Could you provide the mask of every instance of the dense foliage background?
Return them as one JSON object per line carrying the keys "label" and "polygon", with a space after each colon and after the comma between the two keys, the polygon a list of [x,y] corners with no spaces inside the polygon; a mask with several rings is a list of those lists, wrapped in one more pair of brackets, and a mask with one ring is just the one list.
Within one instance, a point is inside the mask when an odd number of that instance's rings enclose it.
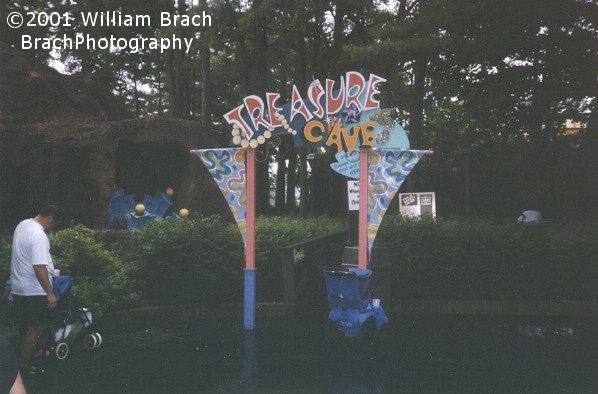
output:
{"label": "dense foliage background", "polygon": [[[351,70],[381,75],[389,80],[381,86],[381,101],[407,129],[413,149],[433,148],[437,154],[419,164],[400,191],[436,191],[438,221],[404,221],[390,215],[383,223],[377,243],[390,245],[397,257],[392,266],[393,288],[398,298],[574,299],[597,300],[596,241],[598,144],[596,25],[598,4],[585,0],[392,0],[198,0],[120,1],[0,0],[0,16],[13,11],[120,11],[124,14],[156,15],[163,11],[184,15],[209,12],[214,26],[161,28],[155,23],[148,27],[114,29],[109,32],[122,37],[156,37],[169,34],[195,38],[193,51],[91,51],[81,48],[52,53],[48,50],[21,51],[41,64],[55,61],[77,80],[112,92],[133,118],[151,115],[198,119],[205,130],[213,131],[225,146],[232,136],[221,115],[240,104],[246,95],[277,91],[287,101],[294,83],[303,94],[312,79],[336,79]],[[132,305],[178,302],[223,302],[241,299],[242,242],[234,226],[218,218],[197,218],[193,220],[156,222],[139,233],[99,233],[80,227],[53,234],[52,243],[57,265],[76,278],[75,292],[99,312]],[[281,299],[279,247],[343,228],[343,220],[316,218],[323,213],[340,217],[346,213],[346,180],[329,170],[332,154],[293,148],[290,139],[262,148],[258,165],[258,212],[273,214],[296,214],[303,219],[262,217],[258,222],[258,299]],[[18,48],[21,34],[50,37],[78,32],[104,38],[107,28],[80,26],[12,30],[1,23],[0,41]],[[524,209],[540,209],[553,225],[523,228],[512,223]],[[0,278],[7,278],[10,245],[0,242]],[[270,185],[274,185],[274,206],[270,206]],[[308,153],[317,153],[314,161],[307,162]]]}
{"label": "dense foliage background", "polygon": [[[69,12],[118,10],[124,14],[151,15],[156,22],[159,11],[188,15],[206,12],[212,17],[212,27],[160,27],[157,22],[147,27],[109,29],[119,37],[155,37],[172,34],[195,38],[192,52],[170,50],[165,53],[75,49],[50,54],[50,50],[22,51],[43,63],[55,56],[70,74],[113,92],[127,107],[131,116],[162,115],[199,119],[204,128],[216,133],[224,145],[230,141],[230,128],[224,124],[222,115],[240,104],[245,95],[280,91],[283,100],[288,100],[293,83],[304,93],[312,79],[337,79],[348,70],[375,73],[389,79],[382,87],[382,107],[395,109],[396,117],[409,132],[412,148],[433,148],[437,153],[433,160],[418,167],[405,187],[411,191],[437,191],[439,214],[446,217],[457,214],[515,218],[523,209],[537,209],[552,217],[582,220],[597,216],[595,207],[597,155],[596,57],[596,2],[584,0],[450,0],[296,0],[172,0],[148,1],[87,0],[81,1],[33,0],[0,2],[0,13],[24,10]],[[268,159],[259,165],[258,210],[281,213],[298,210],[303,214],[344,214],[344,180],[322,166],[311,174],[305,150],[295,149],[287,138],[268,150]],[[15,29],[0,25],[0,41],[20,47],[19,34],[29,33],[42,38],[83,32],[97,38],[107,35],[106,27],[85,27],[75,22],[72,27]],[[270,208],[268,167],[277,161],[275,207]],[[328,165],[332,158],[323,154],[317,159]],[[298,185],[302,194],[299,202],[295,196]],[[567,120],[580,123],[564,126]]]}

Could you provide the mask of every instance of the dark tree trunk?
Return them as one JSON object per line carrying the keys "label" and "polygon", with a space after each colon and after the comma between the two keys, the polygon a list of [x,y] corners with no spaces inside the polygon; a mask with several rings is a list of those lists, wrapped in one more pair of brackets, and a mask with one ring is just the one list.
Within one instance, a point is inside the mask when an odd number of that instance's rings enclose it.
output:
{"label": "dark tree trunk", "polygon": [[188,107],[188,103],[186,103],[186,89],[187,79],[185,75],[183,52],[170,50],[167,52],[166,61],[167,85],[170,98],[170,111],[172,115],[176,117],[185,118],[189,116]]}
{"label": "dark tree trunk", "polygon": [[140,102],[139,97],[138,82],[136,77],[134,75],[134,81],[133,79],[134,87],[134,93],[135,111],[135,115],[138,119],[140,116]]}
{"label": "dark tree trunk", "polygon": [[308,208],[309,192],[307,185],[307,157],[306,148],[299,148],[299,175],[300,197],[300,217],[306,217],[308,212]]}
{"label": "dark tree trunk", "polygon": [[344,0],[339,0],[335,2],[336,4],[334,18],[333,41],[331,57],[331,65],[330,69],[335,72],[335,75],[340,75],[343,71],[343,66],[340,61],[340,57],[344,40],[345,28],[345,24],[344,20],[346,11]]}
{"label": "dark tree trunk", "polygon": [[[211,58],[210,51],[206,36],[207,33],[205,29],[201,32],[199,52],[200,71],[201,79],[201,89],[200,106],[201,116],[200,121],[203,129],[206,130],[211,126],[212,120],[212,116],[210,103],[211,85],[210,71],[211,65]],[[199,5],[201,10],[207,10],[207,0],[200,0]]]}
{"label": "dark tree trunk", "polygon": [[[301,16],[297,19],[300,23],[296,28],[295,44],[297,56],[295,75],[295,80],[298,87],[303,91],[307,89],[306,75],[307,71],[306,56],[306,48],[304,38],[306,34],[303,21],[306,19],[305,11],[302,7],[299,11]],[[300,190],[300,213],[301,217],[305,217],[307,213],[307,202],[308,198],[307,179],[307,161],[305,148],[299,148],[298,179]],[[291,157],[289,167],[294,169],[292,173],[290,172],[289,183],[293,183],[296,185],[297,181],[295,176],[297,155],[297,150],[292,148],[292,158],[295,159],[295,165],[291,167],[292,162]],[[292,200],[287,200],[287,202],[292,201],[291,209],[295,208],[296,203],[295,198],[294,187],[293,185],[292,196]]]}
{"label": "dark tree trunk", "polygon": [[[188,118],[190,114],[189,95],[189,85],[188,67],[186,67],[186,62],[185,55],[182,50],[173,50],[171,49],[167,51],[165,60],[166,64],[167,82],[170,99],[170,111],[173,116],[183,118]],[[179,1],[177,10],[180,15],[186,14],[187,6],[185,1]]]}
{"label": "dark tree trunk", "polygon": [[[427,69],[427,56],[423,53],[416,56],[413,68],[413,99],[411,107],[409,126],[409,139],[411,149],[424,149],[423,144],[423,117],[425,93],[425,81]],[[407,177],[405,186],[407,191],[412,192],[417,191],[415,173]]]}
{"label": "dark tree trunk", "polygon": [[275,202],[275,209],[277,213],[282,213],[285,208],[286,171],[286,166],[285,155],[281,148],[277,156],[277,168],[276,179]]}
{"label": "dark tree trunk", "polygon": [[[249,93],[263,96],[268,88],[269,71],[268,58],[268,37],[266,28],[268,25],[268,20],[262,14],[253,26],[250,39],[252,39],[256,46],[255,52],[251,58],[250,68],[253,72],[247,72]],[[267,160],[257,166],[258,175],[258,179],[261,184],[256,191],[256,204],[258,213],[266,213],[269,209],[269,192],[270,188],[269,171],[269,166]],[[252,7],[259,11],[262,6],[262,0],[254,0]]]}
{"label": "dark tree trunk", "polygon": [[8,13],[8,0],[0,0],[0,13],[2,20],[0,24],[0,41],[5,43],[9,46],[11,44],[10,40],[10,36],[9,34],[11,31],[4,19]]}
{"label": "dark tree trunk", "polygon": [[423,129],[423,116],[425,93],[425,81],[427,69],[427,57],[424,53],[416,56],[415,62],[413,68],[413,99],[410,117],[409,134],[409,138],[412,149],[423,149]]}
{"label": "dark tree trunk", "polygon": [[268,168],[269,170],[269,164],[267,159],[263,161],[258,161],[256,167],[256,213],[265,213],[269,212],[270,208],[269,202],[270,182]]}
{"label": "dark tree trunk", "polygon": [[295,191],[297,184],[297,156],[296,151],[293,145],[293,141],[289,138],[288,160],[289,162],[287,170],[287,188],[286,205],[287,211],[291,212],[295,209],[296,205],[296,200]]}

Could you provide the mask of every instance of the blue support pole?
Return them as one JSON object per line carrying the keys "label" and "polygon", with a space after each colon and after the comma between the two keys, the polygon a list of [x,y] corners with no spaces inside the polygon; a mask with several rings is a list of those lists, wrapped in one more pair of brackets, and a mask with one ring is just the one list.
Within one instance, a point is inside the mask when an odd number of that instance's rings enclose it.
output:
{"label": "blue support pole", "polygon": [[256,273],[255,269],[245,269],[244,272],[244,328],[250,330],[254,329],[255,317],[255,305]]}

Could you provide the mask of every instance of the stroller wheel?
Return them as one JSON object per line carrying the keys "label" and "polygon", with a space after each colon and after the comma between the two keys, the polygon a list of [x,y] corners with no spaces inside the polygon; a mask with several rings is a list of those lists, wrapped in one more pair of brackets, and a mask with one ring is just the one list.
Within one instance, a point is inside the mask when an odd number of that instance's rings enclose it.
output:
{"label": "stroller wheel", "polygon": [[84,339],[83,343],[86,349],[90,350],[95,348],[96,347],[98,343],[98,338],[94,335],[96,334],[92,333],[85,336]]}
{"label": "stroller wheel", "polygon": [[59,342],[56,346],[54,350],[55,356],[60,360],[64,360],[68,355],[69,351],[69,347],[67,343],[65,342]]}
{"label": "stroller wheel", "polygon": [[92,333],[87,335],[86,335],[83,342],[86,349],[90,350],[93,349],[98,348],[102,343],[102,338],[100,334],[98,333]]}
{"label": "stroller wheel", "polygon": [[102,344],[103,340],[101,335],[99,334],[101,333],[96,332],[95,334],[96,338],[97,336],[98,342],[95,348],[99,348]]}

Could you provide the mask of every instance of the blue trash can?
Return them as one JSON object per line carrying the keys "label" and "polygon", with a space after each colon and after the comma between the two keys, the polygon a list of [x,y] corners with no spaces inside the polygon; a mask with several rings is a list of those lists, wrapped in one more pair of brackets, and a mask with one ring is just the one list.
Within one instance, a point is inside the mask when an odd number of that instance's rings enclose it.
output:
{"label": "blue trash can", "polygon": [[359,336],[367,329],[378,329],[389,321],[382,306],[374,307],[372,303],[372,295],[370,287],[372,271],[368,269],[350,268],[325,268],[324,272],[326,284],[328,304],[331,309],[328,318],[336,324],[338,330],[346,336]]}

